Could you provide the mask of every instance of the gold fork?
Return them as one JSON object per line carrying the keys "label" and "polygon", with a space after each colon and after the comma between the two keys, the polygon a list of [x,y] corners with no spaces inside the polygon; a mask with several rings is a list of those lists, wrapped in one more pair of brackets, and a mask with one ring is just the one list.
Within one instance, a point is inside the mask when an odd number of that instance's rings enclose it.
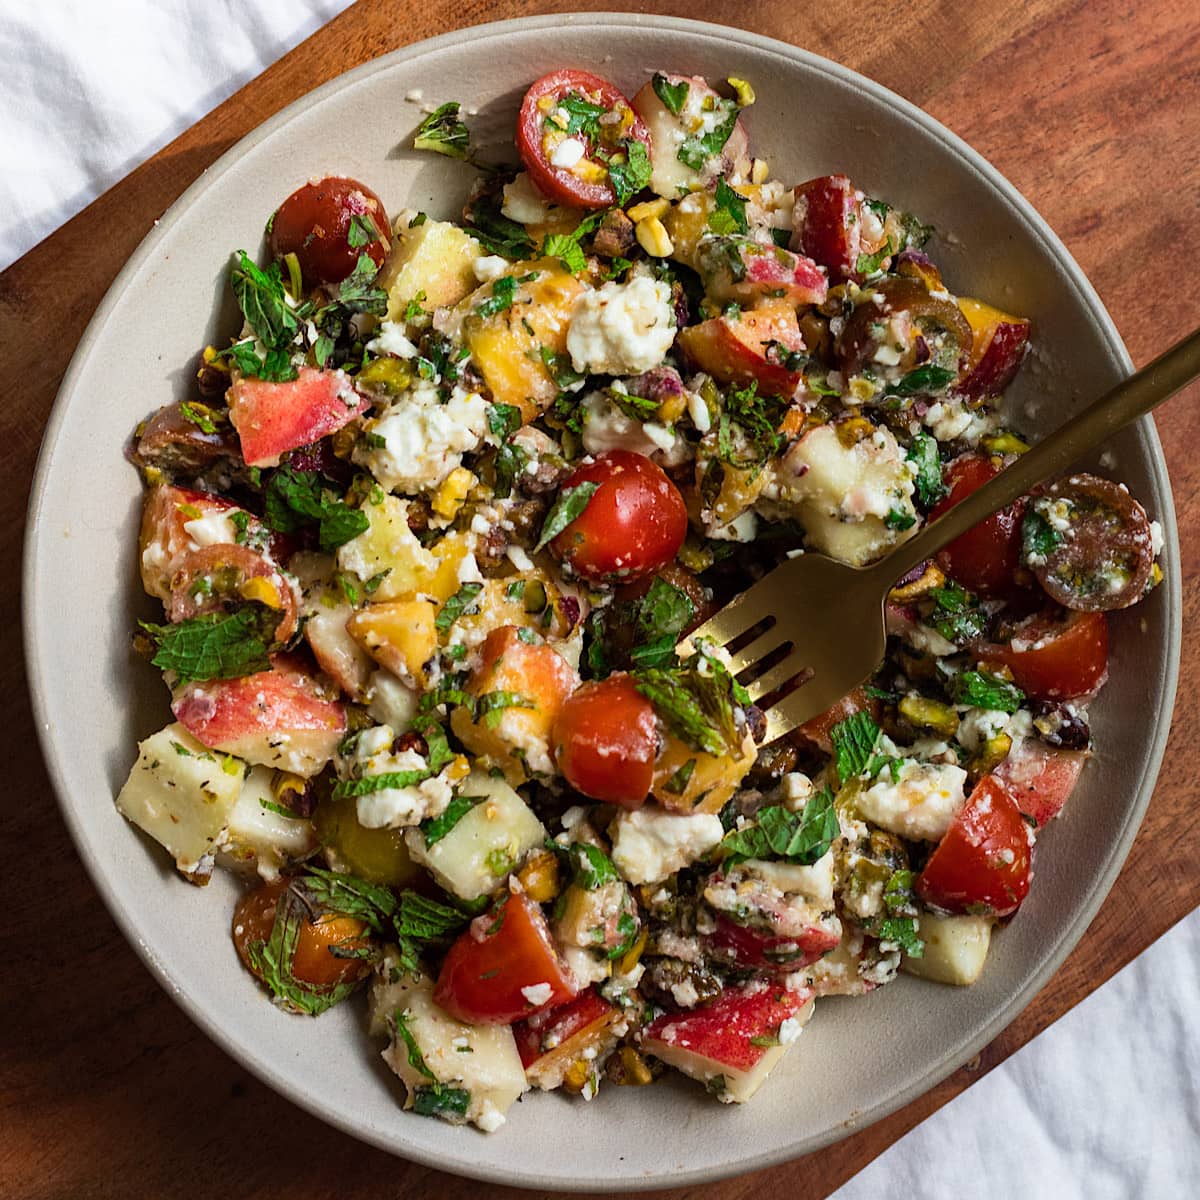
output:
{"label": "gold fork", "polygon": [[886,645],[885,601],[896,581],[963,533],[1097,447],[1124,426],[1153,409],[1200,374],[1200,333],[1198,329],[1114,388],[1017,459],[1013,464],[878,562],[858,569],[810,551],[785,561],[694,631],[690,638],[706,637],[725,648],[762,626],[752,641],[732,653],[732,673],[747,676],[770,656],[783,657],[747,686],[751,698],[756,702],[797,681],[803,683],[766,708],[768,743],[823,712],[870,676],[882,662]]}

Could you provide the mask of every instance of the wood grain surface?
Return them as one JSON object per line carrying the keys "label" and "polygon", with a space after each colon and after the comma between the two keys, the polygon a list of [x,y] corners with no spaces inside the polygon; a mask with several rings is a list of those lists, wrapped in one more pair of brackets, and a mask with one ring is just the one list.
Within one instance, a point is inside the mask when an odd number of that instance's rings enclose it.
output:
{"label": "wood grain surface", "polygon": [[[1,627],[10,630],[3,665],[2,747],[11,789],[0,811],[10,917],[2,926],[0,1058],[0,1197],[218,1196],[475,1197],[481,1186],[408,1164],[336,1133],[275,1095],[204,1038],[161,991],[120,936],[90,885],[59,816],[36,746],[19,645],[19,564],[26,499],[41,433],[70,353],[104,291],[153,221],[209,163],[267,116],[334,75],[396,47],[463,25],[521,15],[598,8],[647,11],[644,5],[462,0],[362,0],[122,181],[0,277],[0,462]],[[830,4],[748,0],[734,7],[711,0],[660,1],[656,11],[735,24],[827,55],[882,82],[932,113],[983,153],[1027,196],[1060,234],[1101,293],[1138,365],[1200,322],[1191,262],[1200,221],[1200,9],[1194,0],[915,0],[891,7],[861,0]],[[1186,642],[1174,733],[1150,812],[1109,902],[1064,967],[1028,1009],[982,1055],[917,1102],[826,1151],[772,1171],[672,1196],[823,1198],[893,1141],[1055,1020],[1200,902],[1200,789],[1188,740],[1200,707],[1200,654]],[[1200,458],[1191,447],[1200,432],[1194,388],[1169,403],[1158,418],[1180,514],[1185,623],[1194,630],[1200,601]]]}

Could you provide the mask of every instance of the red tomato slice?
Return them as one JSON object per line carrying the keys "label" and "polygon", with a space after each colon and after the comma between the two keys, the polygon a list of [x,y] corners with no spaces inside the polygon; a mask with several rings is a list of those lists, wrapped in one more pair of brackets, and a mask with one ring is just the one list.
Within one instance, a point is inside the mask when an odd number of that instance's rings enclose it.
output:
{"label": "red tomato slice", "polygon": [[[468,1024],[510,1024],[539,1010],[552,1008],[573,998],[578,986],[554,946],[545,917],[537,905],[520,893],[509,893],[489,911],[476,919],[451,947],[443,963],[433,997],[447,1013]],[[537,1000],[546,989],[542,985],[550,987],[548,997],[537,1004],[525,992],[530,991]]]}
{"label": "red tomato slice", "polygon": [[939,908],[958,913],[982,913],[1004,916],[1014,913],[1028,893],[1032,868],[1031,831],[1007,790],[990,775],[977,784],[917,879],[916,890],[925,901]]}
{"label": "red tomato slice", "polygon": [[689,523],[682,495],[662,469],[641,454],[615,449],[578,468],[562,485],[563,492],[588,482],[599,485],[580,515],[549,543],[551,552],[583,578],[597,583],[611,578],[636,579],[655,572],[673,560],[684,541]]}
{"label": "red tomato slice", "polygon": [[601,681],[585,684],[576,690],[564,704],[555,723],[553,741],[558,768],[572,787],[590,798],[632,809],[641,808],[653,783],[654,765],[658,750],[655,714],[652,704],[637,691],[631,676],[617,673]]}
{"label": "red tomato slice", "polygon": [[993,777],[1008,793],[1021,812],[1035,821],[1039,829],[1059,814],[1073,791],[1087,756],[1086,752],[1054,749],[1034,740],[1022,741],[1015,754],[1008,757],[993,773]]}
{"label": "red tomato slice", "polygon": [[1039,699],[1064,700],[1090,696],[1103,684],[1107,673],[1108,639],[1107,619],[1103,612],[1072,612],[1065,610],[1050,610],[1028,617],[1018,625],[1012,637],[1004,644],[985,643],[975,648],[980,661],[1001,664],[1009,668],[1017,685],[1028,694]]}
{"label": "red tomato slice", "polygon": [[[628,155],[628,145],[640,142],[650,162],[651,139],[645,126],[626,98],[613,84],[593,74],[576,70],[558,70],[539,79],[528,89],[519,112],[516,141],[521,160],[537,188],[553,201],[564,206],[596,209],[607,207],[619,201],[608,163],[599,156]],[[583,143],[582,156],[573,165],[555,165],[553,158],[567,139]],[[561,115],[567,119],[567,129],[560,124]]]}
{"label": "red tomato slice", "polygon": [[[963,587],[985,596],[1007,596],[1021,589],[1013,577],[1020,565],[1021,545],[1021,525],[1024,512],[1023,499],[984,520],[952,542],[937,555],[938,565]],[[944,473],[944,482],[950,493],[931,510],[928,518],[935,520],[1000,472],[990,457],[978,454],[962,455],[948,465]]]}
{"label": "red tomato slice", "polygon": [[306,287],[341,282],[353,272],[361,255],[366,255],[378,266],[382,265],[390,243],[390,225],[383,204],[375,193],[354,179],[330,176],[308,183],[293,193],[280,205],[270,224],[269,243],[272,256],[279,259],[290,253],[296,253]]}

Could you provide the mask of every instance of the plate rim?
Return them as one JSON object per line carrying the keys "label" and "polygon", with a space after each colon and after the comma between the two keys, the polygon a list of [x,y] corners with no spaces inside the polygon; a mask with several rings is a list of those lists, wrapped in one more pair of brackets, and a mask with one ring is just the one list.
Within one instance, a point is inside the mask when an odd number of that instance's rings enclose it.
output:
{"label": "plate rim", "polygon": [[[1166,661],[1155,711],[1169,719],[1156,721],[1144,776],[1092,891],[1042,967],[958,1051],[939,1058],[890,1097],[856,1115],[855,1120],[798,1143],[777,1146],[727,1164],[643,1177],[624,1175],[584,1180],[530,1171],[496,1169],[471,1163],[469,1134],[460,1160],[452,1162],[422,1146],[355,1127],[348,1118],[323,1108],[316,1097],[293,1088],[270,1064],[209,1017],[176,982],[169,968],[140,937],[135,915],[121,904],[73,812],[49,718],[47,669],[38,650],[45,606],[38,604],[37,553],[41,537],[40,514],[51,476],[51,462],[70,397],[129,278],[138,271],[198,195],[214,185],[248,150],[329,96],[381,72],[449,47],[514,33],[569,25],[575,28],[647,27],[733,42],[790,59],[856,89],[889,106],[957,156],[1017,210],[1049,259],[1056,263],[1090,315],[1114,360],[1128,374],[1133,362],[1108,311],[1068,249],[1032,205],[995,167],[948,127],[891,89],[833,60],[787,42],[730,25],[647,13],[598,12],[531,16],[467,26],[390,51],[342,73],[295,100],[245,134],[197,177],[157,220],[110,285],[83,332],[65,372],[43,432],[26,513],[22,571],[22,628],[27,680],[40,750],[61,812],[84,867],[121,932],[163,990],[214,1043],[273,1090],[322,1121],[394,1155],[461,1176],[497,1183],[561,1191],[630,1191],[695,1185],[759,1171],[826,1147],[886,1117],[934,1087],[982,1049],[1019,1016],[1076,947],[1114,885],[1143,820],[1161,768],[1177,691],[1182,631],[1180,570],[1167,571],[1165,583]],[[1175,506],[1161,444],[1152,417],[1143,417],[1135,426],[1148,443],[1151,479],[1165,500],[1157,516],[1163,530],[1165,553],[1174,565],[1180,562]]]}

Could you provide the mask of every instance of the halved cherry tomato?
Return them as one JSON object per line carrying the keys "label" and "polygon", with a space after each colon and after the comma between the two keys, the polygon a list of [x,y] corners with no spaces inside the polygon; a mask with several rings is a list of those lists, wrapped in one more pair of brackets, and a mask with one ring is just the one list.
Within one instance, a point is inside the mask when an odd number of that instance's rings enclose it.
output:
{"label": "halved cherry tomato", "polygon": [[[331,948],[360,949],[368,945],[366,924],[357,918],[326,912],[314,919],[302,919],[290,968],[291,977],[298,983],[318,991],[323,991],[364,976],[370,969],[370,964],[361,958],[335,956]],[[269,942],[275,922],[277,907],[288,886],[288,880],[263,885],[244,895],[236,907],[233,922],[233,939],[238,953],[247,969],[261,978],[250,956],[251,947]]]}
{"label": "halved cherry tomato", "polygon": [[218,543],[202,547],[186,556],[171,580],[171,597],[166,607],[169,620],[176,623],[198,615],[243,606],[247,600],[257,600],[276,615],[274,641],[280,645],[288,643],[299,624],[296,594],[277,566],[262,554],[244,545]]}
{"label": "halved cherry tomato", "polygon": [[617,196],[610,169],[615,164],[628,162],[629,146],[635,142],[644,147],[647,165],[650,161],[651,141],[647,129],[626,98],[613,84],[588,72],[567,69],[553,72],[536,81],[525,94],[518,119],[516,145],[524,166],[538,189],[554,202],[565,206],[599,209],[627,200],[629,195]]}
{"label": "halved cherry tomato", "polygon": [[539,1010],[552,1008],[572,998],[578,989],[573,976],[556,951],[542,910],[523,894],[509,893],[487,912],[475,919],[449,950],[438,977],[434,995],[436,1002],[450,1015],[469,1024],[510,1024]]}
{"label": "halved cherry tomato", "polygon": [[[984,520],[952,542],[937,555],[938,565],[953,579],[967,589],[988,597],[1007,596],[1021,589],[1014,576],[1020,566],[1021,546],[1021,524],[1026,501],[1022,499]],[[999,473],[999,469],[987,455],[967,454],[956,459],[944,470],[944,482],[950,493],[931,510],[928,518],[935,520]]]}
{"label": "halved cherry tomato", "polygon": [[382,264],[390,244],[390,227],[384,206],[375,193],[354,179],[329,176],[308,183],[291,194],[278,208],[270,224],[269,245],[273,257],[280,259],[290,253],[296,254],[306,286],[341,282],[353,272],[361,255],[366,255],[378,266]]}
{"label": "halved cherry tomato", "polygon": [[641,808],[651,787],[658,744],[654,707],[638,692],[630,675],[616,673],[601,681],[584,684],[563,705],[554,726],[554,743],[557,766],[572,787],[590,798],[632,809]]}
{"label": "halved cherry tomato", "polygon": [[1007,790],[991,776],[985,777],[969,796],[918,877],[916,891],[927,903],[952,912],[1005,916],[1015,912],[1029,891],[1032,861],[1030,829]]}
{"label": "halved cherry tomato", "polygon": [[976,656],[985,663],[997,663],[1008,667],[1017,685],[1025,692],[1039,699],[1063,700],[1089,696],[1099,688],[1106,676],[1108,649],[1107,619],[1103,612],[1072,612],[1061,609],[1051,609],[1021,620],[1006,643],[986,643],[975,646]]}
{"label": "halved cherry tomato", "polygon": [[592,985],[566,1004],[553,1010],[544,1010],[513,1026],[513,1033],[523,1067],[528,1068],[543,1057],[565,1049],[569,1056],[571,1048],[567,1044],[572,1039],[587,1034],[613,1017],[615,1010],[612,1004],[599,995],[596,986]]}
{"label": "halved cherry tomato", "polygon": [[641,454],[615,449],[578,468],[562,485],[563,492],[588,482],[599,485],[580,515],[550,542],[551,552],[583,578],[596,582],[613,578],[636,579],[652,573],[673,560],[683,543],[688,525],[686,507],[679,491],[662,469]]}
{"label": "halved cherry tomato", "polygon": [[1045,512],[1063,508],[1069,527],[1064,537],[1047,522],[1043,532],[1058,543],[1030,564],[1040,584],[1055,601],[1069,608],[1084,611],[1107,611],[1127,607],[1139,601],[1148,589],[1154,557],[1150,524],[1145,510],[1124,488],[1109,480],[1083,472],[1055,482],[1033,502],[1030,520]]}

